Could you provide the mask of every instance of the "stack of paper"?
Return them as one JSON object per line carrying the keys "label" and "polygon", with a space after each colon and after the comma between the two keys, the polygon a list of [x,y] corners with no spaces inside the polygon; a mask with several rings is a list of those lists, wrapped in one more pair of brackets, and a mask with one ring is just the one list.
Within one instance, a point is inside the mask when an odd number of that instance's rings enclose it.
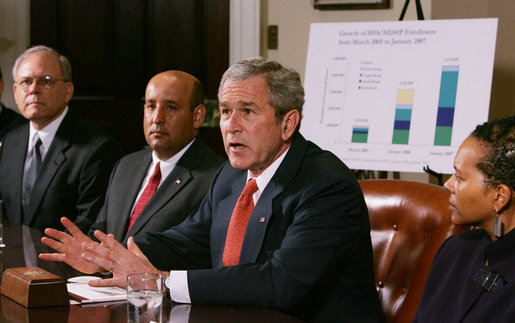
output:
{"label": "stack of paper", "polygon": [[68,292],[72,298],[83,304],[89,303],[118,301],[127,299],[127,294],[126,290],[118,287],[92,287],[87,284],[89,283],[68,283],[67,286]]}

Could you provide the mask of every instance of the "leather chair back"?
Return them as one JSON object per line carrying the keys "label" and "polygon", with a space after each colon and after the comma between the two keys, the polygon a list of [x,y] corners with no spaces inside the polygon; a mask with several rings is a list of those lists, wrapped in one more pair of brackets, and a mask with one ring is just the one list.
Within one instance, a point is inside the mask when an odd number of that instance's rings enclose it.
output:
{"label": "leather chair back", "polygon": [[373,250],[376,284],[387,322],[411,322],[415,315],[434,256],[442,242],[451,235],[463,231],[463,228],[452,224],[448,200],[449,192],[443,187],[430,184],[400,180],[365,180],[359,181],[367,204],[371,225],[371,234]]}

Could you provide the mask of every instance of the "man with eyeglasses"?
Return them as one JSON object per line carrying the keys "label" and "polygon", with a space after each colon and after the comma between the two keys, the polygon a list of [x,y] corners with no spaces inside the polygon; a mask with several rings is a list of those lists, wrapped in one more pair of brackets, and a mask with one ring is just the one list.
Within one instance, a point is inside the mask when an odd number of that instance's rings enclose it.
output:
{"label": "man with eyeglasses", "polygon": [[[8,108],[0,102],[0,143],[3,136],[10,130],[22,124],[27,121],[23,117],[14,111]],[[0,68],[0,100],[2,95],[4,87],[4,83],[2,74],[2,70]],[[0,146],[1,148],[1,143]]]}
{"label": "man with eyeglasses", "polygon": [[13,87],[15,100],[22,115],[30,122],[7,133],[2,142],[0,161],[0,199],[3,200],[4,214],[11,222],[18,223],[41,229],[49,227],[61,229],[60,217],[67,216],[82,230],[87,230],[95,220],[103,203],[110,173],[115,163],[122,155],[121,147],[114,139],[70,111],[68,105],[74,91],[74,86],[71,79],[71,69],[68,59],[53,49],[45,46],[37,46],[28,49],[17,58],[12,71],[14,83]]}

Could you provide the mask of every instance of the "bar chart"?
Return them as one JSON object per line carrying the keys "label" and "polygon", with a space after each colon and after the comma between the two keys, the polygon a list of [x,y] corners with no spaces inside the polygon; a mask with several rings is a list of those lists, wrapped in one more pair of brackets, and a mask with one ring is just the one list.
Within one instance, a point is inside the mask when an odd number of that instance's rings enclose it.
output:
{"label": "bar chart", "polygon": [[443,66],[442,71],[437,117],[435,134],[434,145],[450,146],[451,142],[453,125],[456,99],[459,70],[459,66]]}
{"label": "bar chart", "polygon": [[409,138],[409,132],[410,128],[414,97],[414,89],[399,89],[397,93],[397,99],[395,113],[394,126],[392,144],[408,144]]}
{"label": "bar chart", "polygon": [[368,138],[368,127],[366,126],[354,126],[352,132],[352,140],[350,140],[354,143],[366,143]]}
{"label": "bar chart", "polygon": [[333,152],[352,169],[421,172],[425,165],[438,172],[453,173],[453,159],[458,147],[476,125],[487,120],[488,116],[497,26],[497,19],[464,19],[454,20],[354,23],[313,23],[311,29],[304,85],[306,93],[306,99],[300,132],[308,139]]}

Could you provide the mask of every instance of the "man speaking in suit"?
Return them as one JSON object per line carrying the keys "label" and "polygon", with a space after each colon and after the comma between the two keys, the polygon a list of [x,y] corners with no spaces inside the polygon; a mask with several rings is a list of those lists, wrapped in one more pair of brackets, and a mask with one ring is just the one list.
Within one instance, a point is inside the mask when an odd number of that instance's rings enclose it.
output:
{"label": "man speaking in suit", "polygon": [[275,62],[257,58],[240,61],[228,69],[221,80],[219,95],[221,119],[220,124],[225,147],[230,163],[224,164],[216,174],[208,194],[197,212],[178,225],[162,233],[148,233],[128,239],[128,249],[100,231],[94,234],[103,243],[84,243],[83,253],[74,265],[87,262],[113,272],[113,278],[89,282],[93,286],[125,286],[127,275],[134,272],[157,272],[165,277],[173,301],[187,303],[240,304],[267,306],[309,321],[377,322],[383,319],[375,286],[369,220],[363,195],[351,171],[334,155],[305,140],[298,131],[304,102],[304,93],[298,73]]}
{"label": "man speaking in suit", "polygon": [[15,100],[21,113],[29,122],[7,133],[2,141],[0,165],[0,197],[5,207],[5,214],[10,221],[42,229],[49,227],[62,228],[60,218],[67,215],[80,228],[87,230],[95,220],[103,203],[110,172],[115,163],[122,155],[121,147],[115,140],[89,123],[83,120],[69,110],[67,105],[74,93],[74,86],[71,80],[71,68],[68,60],[53,49],[45,46],[37,46],[28,49],[18,57],[13,67],[14,91]]}

